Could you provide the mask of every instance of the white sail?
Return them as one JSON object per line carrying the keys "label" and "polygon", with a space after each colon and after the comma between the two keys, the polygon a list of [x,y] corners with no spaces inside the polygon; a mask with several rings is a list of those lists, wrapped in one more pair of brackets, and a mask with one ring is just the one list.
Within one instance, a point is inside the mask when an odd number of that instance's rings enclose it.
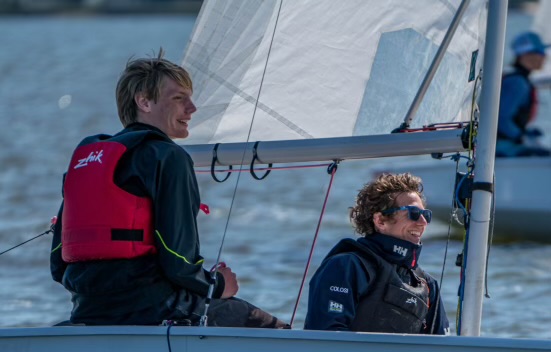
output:
{"label": "white sail", "polygon": [[540,0],[537,9],[535,13],[534,20],[532,27],[533,31],[539,34],[542,39],[544,43],[551,44],[551,25],[549,20],[551,15],[551,1],[545,0]]}
{"label": "white sail", "polygon": [[[185,54],[182,65],[190,71],[194,82],[194,99],[199,108],[192,120],[190,137],[182,142],[186,144],[307,139],[385,134],[400,126],[461,2],[457,0],[401,0],[379,1],[375,0],[335,1],[330,0],[268,1],[247,0],[235,1],[207,0],[204,4]],[[412,125],[416,127],[438,122],[467,121],[470,117],[474,82],[468,80],[471,73],[477,74],[481,66],[486,24],[486,5],[484,0],[472,0],[469,5],[446,52]],[[478,51],[476,65],[471,68],[471,56]]]}
{"label": "white sail", "polygon": [[[196,140],[205,143],[231,142],[242,143],[256,140],[361,138],[378,133],[390,138],[389,131],[400,125],[449,25],[459,1],[418,0],[364,1],[291,0],[287,1],[221,1],[206,0],[183,64],[192,72],[196,87],[195,96],[201,112],[192,131]],[[36,351],[40,350],[73,351],[117,350],[148,351],[174,347],[177,351],[289,351],[398,351],[412,350],[435,351],[541,351],[550,349],[550,340],[542,340],[365,333],[357,332],[195,327],[84,327],[0,328],[0,350]],[[469,102],[474,88],[468,81],[471,53],[482,48],[486,14],[485,1],[472,2],[448,49],[433,83],[446,84],[430,88],[420,108],[414,126],[435,122],[467,119],[470,114]],[[484,61],[486,82],[482,87],[479,144],[481,169],[474,181],[482,183],[491,183],[499,93],[499,76],[501,70],[507,1],[490,0],[488,54]],[[490,194],[479,188],[472,199],[479,212],[474,219],[478,231],[469,242],[470,257],[476,252],[479,261],[468,261],[467,296],[475,295],[474,300],[480,300],[485,262],[480,260],[485,251]],[[466,335],[478,335],[480,310],[472,309],[463,318],[468,328]],[[253,115],[255,119],[251,136],[237,129],[250,127]],[[281,54],[267,55],[268,51],[284,49]],[[321,46],[308,40],[314,37],[321,41]],[[408,134],[414,136],[432,134],[428,132]]]}

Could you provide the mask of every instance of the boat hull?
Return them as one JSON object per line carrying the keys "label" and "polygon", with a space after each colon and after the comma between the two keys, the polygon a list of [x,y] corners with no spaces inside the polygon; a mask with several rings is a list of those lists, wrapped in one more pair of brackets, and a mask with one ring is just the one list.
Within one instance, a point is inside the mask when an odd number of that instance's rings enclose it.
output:
{"label": "boat hull", "polygon": [[[182,352],[197,352],[220,351],[231,352],[262,351],[269,352],[273,351],[300,352],[309,351],[332,352],[345,350],[349,352],[370,350],[371,351],[509,351],[521,352],[550,350],[551,340],[444,336],[406,335],[324,331],[255,329],[249,328],[230,328],[172,327],[169,332],[171,350]],[[168,350],[167,327],[119,326],[84,327],[85,326],[72,327],[10,328],[0,329],[0,351],[34,352],[39,351],[73,352],[102,351],[149,351]]]}

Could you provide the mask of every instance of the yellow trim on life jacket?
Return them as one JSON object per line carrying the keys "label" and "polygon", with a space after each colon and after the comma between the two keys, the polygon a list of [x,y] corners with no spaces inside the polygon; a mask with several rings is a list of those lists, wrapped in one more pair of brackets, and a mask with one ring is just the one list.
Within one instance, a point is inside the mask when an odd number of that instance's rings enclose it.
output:
{"label": "yellow trim on life jacket", "polygon": [[205,259],[202,259],[198,261],[194,264],[189,261],[183,256],[174,251],[167,247],[167,246],[158,230],[155,230],[155,232],[159,238],[164,248],[170,253],[174,255],[179,258],[183,259],[187,264],[198,265],[199,265],[203,264],[204,260]]}
{"label": "yellow trim on life jacket", "polygon": [[62,243],[61,242],[58,246],[51,251],[52,253],[61,248],[62,247]]}

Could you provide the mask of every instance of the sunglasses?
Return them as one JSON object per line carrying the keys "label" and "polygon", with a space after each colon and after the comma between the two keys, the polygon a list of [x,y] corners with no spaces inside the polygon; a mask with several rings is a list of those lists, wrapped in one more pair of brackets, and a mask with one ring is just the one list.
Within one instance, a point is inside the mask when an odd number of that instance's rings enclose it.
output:
{"label": "sunglasses", "polygon": [[418,221],[421,215],[424,217],[427,223],[430,223],[432,219],[432,211],[428,209],[421,209],[416,206],[400,206],[402,207],[391,208],[381,212],[384,215],[388,215],[401,210],[407,210],[408,212],[408,218],[413,221]]}

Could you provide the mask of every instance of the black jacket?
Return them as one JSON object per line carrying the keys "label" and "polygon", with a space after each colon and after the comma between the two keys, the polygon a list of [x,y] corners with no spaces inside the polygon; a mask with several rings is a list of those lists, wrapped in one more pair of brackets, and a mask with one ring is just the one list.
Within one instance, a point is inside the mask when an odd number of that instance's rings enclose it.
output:
{"label": "black jacket", "polygon": [[[158,254],[134,259],[65,263],[61,257],[61,245],[62,203],[55,228],[50,261],[52,277],[72,293],[73,309],[70,322],[91,324],[158,324],[167,319],[179,320],[186,318],[197,319],[203,312],[211,276],[202,266],[196,218],[201,203],[192,160],[186,152],[155,127],[135,122],[116,135],[138,131],[151,131],[160,138],[150,139],[129,150],[123,155],[115,172],[115,184],[128,192],[141,197],[149,197],[153,202],[155,239]],[[213,297],[218,299],[224,290],[224,279],[218,274]],[[105,139],[110,137],[99,135],[98,139]]]}
{"label": "black jacket", "polygon": [[[308,310],[305,322],[305,329],[322,330],[352,330],[352,324],[359,319],[356,315],[359,305],[363,298],[378,288],[385,287],[389,283],[378,280],[371,280],[368,271],[377,272],[377,266],[373,259],[372,253],[376,255],[382,260],[396,266],[396,274],[406,283],[410,283],[412,272],[421,273],[429,288],[429,298],[430,306],[425,318],[426,321],[417,333],[428,334],[447,334],[449,328],[449,324],[440,295],[440,291],[437,282],[427,273],[419,269],[417,263],[422,246],[396,238],[380,234],[374,234],[356,241],[349,239],[345,239],[341,241],[331,250],[310,281]],[[365,315],[365,319],[383,319],[370,315]],[[367,271],[365,265],[373,262],[373,268]]]}

